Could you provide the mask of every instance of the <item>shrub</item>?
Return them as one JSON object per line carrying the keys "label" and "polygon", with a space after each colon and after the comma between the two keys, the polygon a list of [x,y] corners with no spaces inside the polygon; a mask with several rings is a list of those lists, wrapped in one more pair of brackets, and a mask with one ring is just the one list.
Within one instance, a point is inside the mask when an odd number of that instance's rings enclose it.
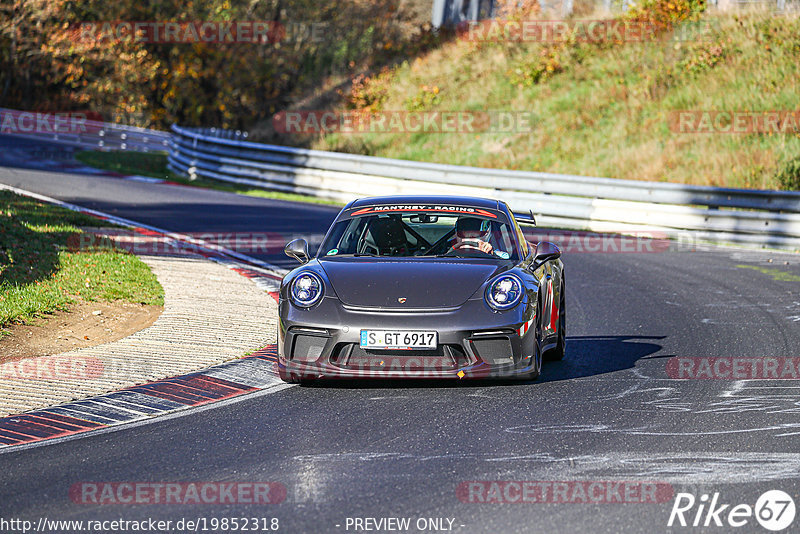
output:
{"label": "shrub", "polygon": [[783,190],[791,190],[800,191],[800,155],[794,158],[789,160],[782,168],[778,170],[775,176],[776,180],[780,185]]}
{"label": "shrub", "polygon": [[704,43],[691,47],[689,56],[678,64],[677,69],[681,72],[696,74],[709,70],[723,60],[727,53],[727,49],[722,41],[711,43]]}
{"label": "shrub", "polygon": [[354,77],[351,81],[351,87],[349,93],[345,94],[346,105],[348,109],[371,112],[379,111],[388,97],[389,86],[394,72],[385,66],[377,76],[369,76],[364,74],[360,74]]}
{"label": "shrub", "polygon": [[423,111],[428,110],[441,103],[441,99],[440,88],[437,86],[431,86],[423,85],[417,93],[417,94],[405,100],[405,108],[409,111]]}
{"label": "shrub", "polygon": [[531,60],[525,60],[509,72],[509,80],[512,84],[522,86],[533,86],[545,80],[551,76],[563,70],[561,46],[549,46],[543,48],[540,52],[539,56]]}

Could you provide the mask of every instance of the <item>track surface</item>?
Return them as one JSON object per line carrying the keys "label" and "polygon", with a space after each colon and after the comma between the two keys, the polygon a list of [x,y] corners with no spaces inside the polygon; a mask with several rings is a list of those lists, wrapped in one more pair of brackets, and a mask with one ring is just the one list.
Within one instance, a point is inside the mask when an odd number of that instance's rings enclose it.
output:
{"label": "track surface", "polygon": [[[0,516],[5,518],[96,519],[278,517],[283,532],[345,532],[347,517],[424,517],[451,517],[456,532],[665,532],[673,500],[658,504],[477,504],[460,502],[455,491],[460,482],[479,480],[641,480],[671,484],[675,492],[720,493],[720,503],[754,503],[763,490],[781,489],[800,501],[800,381],[669,380],[665,370],[670,357],[800,357],[800,266],[795,256],[719,248],[693,252],[566,254],[568,337],[566,361],[546,364],[541,379],[533,383],[461,384],[348,383],[319,387],[293,387],[268,395],[243,396],[234,402],[131,428],[0,454]],[[121,179],[8,168],[0,168],[0,182],[177,232],[275,232],[283,234],[316,234],[324,232],[337,210],[174,186],[137,183]],[[277,505],[77,505],[67,497],[71,484],[86,481],[281,481],[289,491],[285,502]],[[291,266],[279,253],[253,254],[265,260]],[[743,532],[765,531],[752,519]],[[789,530],[800,530],[799,517]]]}

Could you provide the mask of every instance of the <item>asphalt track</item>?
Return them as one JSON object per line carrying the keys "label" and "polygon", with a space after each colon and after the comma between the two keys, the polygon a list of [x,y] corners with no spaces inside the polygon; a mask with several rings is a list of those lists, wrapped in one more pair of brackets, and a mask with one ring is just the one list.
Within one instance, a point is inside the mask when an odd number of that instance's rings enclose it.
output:
{"label": "asphalt track", "polygon": [[[675,497],[657,503],[463,503],[456,489],[466,481],[643,481],[666,484],[671,493],[718,494],[721,504],[752,504],[768,489],[781,489],[800,502],[800,380],[677,380],[667,377],[667,365],[672,357],[800,357],[800,261],[793,255],[723,248],[635,253],[565,253],[568,320],[566,360],[545,365],[542,378],[532,383],[349,383],[284,389],[270,394],[257,394],[139,425],[0,454],[0,518],[84,520],[279,517],[281,532],[355,532],[347,518],[407,517],[452,519],[455,532],[693,532],[701,528],[666,527]],[[141,183],[115,178],[6,167],[0,169],[0,182],[170,230],[184,232],[275,232],[283,236],[323,233],[337,210],[169,185]],[[75,482],[118,482],[223,481],[277,481],[288,489],[282,504],[91,505],[73,503],[68,491]],[[765,532],[752,517],[744,528],[710,527],[703,532]],[[290,266],[278,252],[265,252],[257,258]],[[800,531],[799,517],[786,531]],[[696,505],[685,517],[693,521]]]}

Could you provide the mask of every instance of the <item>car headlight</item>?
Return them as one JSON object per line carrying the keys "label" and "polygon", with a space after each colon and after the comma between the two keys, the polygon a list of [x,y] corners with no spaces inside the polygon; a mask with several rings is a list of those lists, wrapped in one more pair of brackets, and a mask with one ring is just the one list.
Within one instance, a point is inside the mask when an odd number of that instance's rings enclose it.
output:
{"label": "car headlight", "polygon": [[488,304],[493,308],[500,311],[512,308],[518,304],[522,297],[523,293],[523,285],[520,279],[514,275],[506,274],[498,277],[487,286],[485,297]]}
{"label": "car headlight", "polygon": [[324,285],[322,279],[316,274],[309,271],[305,271],[296,276],[292,282],[290,288],[290,296],[293,303],[300,307],[310,307],[317,303],[323,295],[324,289]]}

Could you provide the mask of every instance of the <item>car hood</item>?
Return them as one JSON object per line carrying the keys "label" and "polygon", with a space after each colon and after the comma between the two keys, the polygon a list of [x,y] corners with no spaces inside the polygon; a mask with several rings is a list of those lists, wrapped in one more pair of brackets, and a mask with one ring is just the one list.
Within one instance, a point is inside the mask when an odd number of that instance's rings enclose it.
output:
{"label": "car hood", "polygon": [[[467,301],[481,286],[485,281],[502,268],[495,263],[439,260],[414,261],[410,260],[384,260],[340,259],[320,262],[335,292],[344,304],[362,307],[419,308],[456,307]],[[406,298],[404,303],[399,302],[400,298]]]}

